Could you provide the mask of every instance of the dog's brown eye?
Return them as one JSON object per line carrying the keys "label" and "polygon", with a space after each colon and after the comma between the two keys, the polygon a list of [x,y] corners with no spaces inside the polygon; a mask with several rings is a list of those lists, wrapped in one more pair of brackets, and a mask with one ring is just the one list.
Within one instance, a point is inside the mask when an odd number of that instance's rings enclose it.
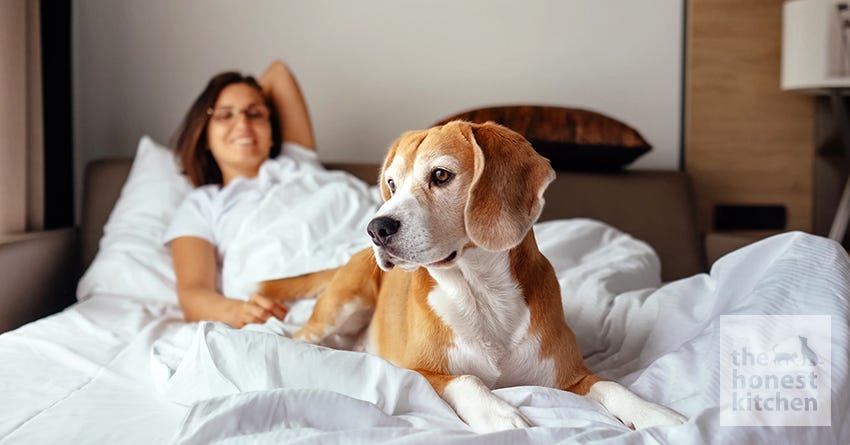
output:
{"label": "dog's brown eye", "polygon": [[453,178],[453,174],[446,170],[439,168],[432,171],[431,178],[432,183],[439,186],[444,185],[449,182]]}
{"label": "dog's brown eye", "polygon": [[396,187],[395,183],[393,179],[387,179],[387,185],[391,194],[394,194]]}

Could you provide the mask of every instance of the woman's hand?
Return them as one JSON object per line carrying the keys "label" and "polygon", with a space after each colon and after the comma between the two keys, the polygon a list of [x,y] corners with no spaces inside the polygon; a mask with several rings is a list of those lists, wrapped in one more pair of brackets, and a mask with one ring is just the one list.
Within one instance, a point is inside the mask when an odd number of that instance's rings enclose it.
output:
{"label": "woman's hand", "polygon": [[236,328],[240,328],[247,324],[254,323],[264,323],[272,316],[280,320],[284,320],[288,310],[282,303],[259,294],[255,293],[246,301],[238,301],[234,300],[237,304],[234,309],[233,318],[228,324]]}
{"label": "woman's hand", "polygon": [[190,322],[204,320],[222,321],[236,328],[240,328],[249,323],[265,323],[271,315],[282,320],[289,310],[279,301],[255,292],[247,301],[227,298],[216,290],[216,250],[213,244],[203,239],[189,236],[175,238],[171,243],[171,248],[177,284],[178,300],[183,311],[185,320]]}

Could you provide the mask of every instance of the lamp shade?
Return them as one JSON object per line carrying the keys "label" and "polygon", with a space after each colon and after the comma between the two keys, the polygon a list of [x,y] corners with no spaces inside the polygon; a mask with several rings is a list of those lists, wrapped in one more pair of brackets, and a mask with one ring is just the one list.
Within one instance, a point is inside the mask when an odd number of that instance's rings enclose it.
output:
{"label": "lamp shade", "polygon": [[783,11],[781,78],[781,86],[783,90],[800,90],[816,93],[828,88],[850,87],[850,0],[789,0],[784,3]]}

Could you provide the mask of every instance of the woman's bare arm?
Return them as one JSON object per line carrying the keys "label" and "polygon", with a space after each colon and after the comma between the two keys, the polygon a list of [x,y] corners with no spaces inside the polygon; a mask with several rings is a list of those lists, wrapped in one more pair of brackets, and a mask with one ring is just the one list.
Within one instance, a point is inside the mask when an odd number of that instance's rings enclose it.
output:
{"label": "woman's bare arm", "polygon": [[216,253],[214,245],[203,239],[194,237],[179,237],[170,242],[176,278],[178,298],[186,321],[198,321],[202,320],[221,321],[238,328],[250,323],[264,323],[271,315],[283,320],[286,314],[285,307],[271,299],[255,294],[247,301],[229,299],[216,291]]}
{"label": "woman's bare arm", "polygon": [[278,112],[284,141],[294,142],[312,150],[316,149],[312,125],[306,103],[297,81],[294,75],[285,63],[278,60],[271,63],[258,80],[259,84],[263,87],[265,93],[270,96]]}

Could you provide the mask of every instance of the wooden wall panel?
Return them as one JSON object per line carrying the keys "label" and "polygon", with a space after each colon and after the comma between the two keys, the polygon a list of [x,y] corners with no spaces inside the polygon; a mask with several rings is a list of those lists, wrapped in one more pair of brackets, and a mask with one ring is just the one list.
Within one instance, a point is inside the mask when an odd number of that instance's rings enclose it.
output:
{"label": "wooden wall panel", "polygon": [[711,232],[714,204],[781,204],[787,207],[787,230],[811,231],[813,207],[814,107],[812,97],[780,90],[782,0],[695,0],[688,1],[685,96],[685,168],[693,179],[699,229]]}

